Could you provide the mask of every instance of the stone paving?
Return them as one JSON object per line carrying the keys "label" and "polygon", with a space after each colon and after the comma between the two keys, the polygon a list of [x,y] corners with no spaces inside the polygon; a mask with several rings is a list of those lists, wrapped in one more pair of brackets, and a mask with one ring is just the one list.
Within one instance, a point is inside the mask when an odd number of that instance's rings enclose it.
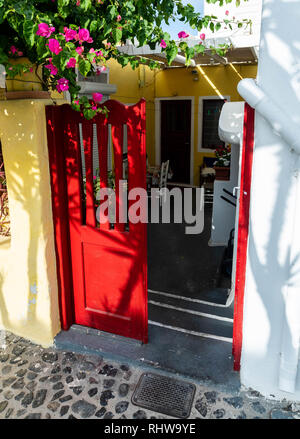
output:
{"label": "stone paving", "polygon": [[[131,402],[131,397],[141,375],[146,369],[119,363],[98,356],[82,355],[64,351],[56,351],[50,348],[45,349],[11,333],[0,331],[0,392],[0,418],[51,419],[65,418],[124,419],[173,419],[167,416],[135,406]],[[300,418],[300,405],[292,404],[287,401],[278,402],[266,399],[257,392],[250,390],[237,393],[224,392],[220,387],[196,382],[196,392],[191,413],[190,419],[218,419],[222,418],[241,419]]]}

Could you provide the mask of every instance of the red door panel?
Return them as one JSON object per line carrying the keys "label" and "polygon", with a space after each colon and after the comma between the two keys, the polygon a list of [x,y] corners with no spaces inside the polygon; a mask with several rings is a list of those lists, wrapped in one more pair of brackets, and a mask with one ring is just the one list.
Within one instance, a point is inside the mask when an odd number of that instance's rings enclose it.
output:
{"label": "red door panel", "polygon": [[[64,105],[48,111],[53,128],[58,121],[59,113],[64,121],[60,126],[63,131],[61,148],[64,155],[65,190],[67,194],[70,254],[73,291],[74,323],[86,326],[147,342],[147,265],[146,224],[128,224],[127,229],[120,219],[118,213],[121,200],[118,189],[120,180],[123,175],[123,125],[127,124],[128,166],[128,191],[134,187],[146,188],[145,112],[145,101],[141,100],[137,105],[127,107],[116,101],[109,101],[104,104],[109,109],[108,118],[98,114],[92,121],[88,121],[68,106]],[[94,196],[93,156],[94,132],[96,127],[99,161],[96,165],[100,172],[100,187],[104,188],[108,187],[108,164],[107,160],[108,130],[109,123],[111,125],[116,193],[116,222],[113,226],[108,222],[98,224],[96,216],[96,209],[99,203]],[[84,152],[81,148],[79,124],[82,125],[82,140]],[[85,169],[85,184],[83,180],[83,169]],[[50,138],[50,149],[54,140]],[[84,156],[84,167],[82,162]]]}

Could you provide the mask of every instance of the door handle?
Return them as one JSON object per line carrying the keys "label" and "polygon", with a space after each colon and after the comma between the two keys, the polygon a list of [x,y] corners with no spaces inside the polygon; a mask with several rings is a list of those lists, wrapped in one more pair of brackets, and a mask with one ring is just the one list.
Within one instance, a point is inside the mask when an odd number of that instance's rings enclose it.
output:
{"label": "door handle", "polygon": [[238,191],[239,191],[240,187],[234,187],[233,190],[233,196],[235,196]]}

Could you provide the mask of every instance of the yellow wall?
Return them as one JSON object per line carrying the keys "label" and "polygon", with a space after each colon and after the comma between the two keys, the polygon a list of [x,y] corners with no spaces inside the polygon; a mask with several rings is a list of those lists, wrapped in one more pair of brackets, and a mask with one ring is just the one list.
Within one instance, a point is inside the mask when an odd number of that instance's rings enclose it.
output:
{"label": "yellow wall", "polygon": [[54,337],[60,329],[55,251],[51,199],[51,195],[45,113],[45,105],[52,104],[50,100],[30,100],[0,101],[0,134],[6,171],[11,225],[11,240],[2,238],[0,242],[0,326],[45,346],[51,345]]}
{"label": "yellow wall", "polygon": [[142,66],[133,71],[130,66],[123,68],[114,61],[110,61],[109,65],[110,71],[110,84],[117,84],[117,93],[111,97],[125,103],[135,103],[143,96],[146,100],[147,104],[146,108],[147,114],[147,151],[150,164],[155,164],[155,108],[154,103],[156,98],[169,97],[175,98],[183,96],[194,97],[194,143],[193,147],[194,161],[193,184],[199,184],[199,166],[202,164],[203,156],[214,156],[214,153],[204,153],[198,152],[198,147],[199,137],[198,128],[199,106],[199,97],[204,96],[214,96],[218,97],[229,96],[231,101],[240,101],[242,99],[237,92],[237,85],[239,81],[245,77],[255,78],[257,71],[257,65],[212,66],[198,67],[199,81],[193,81],[192,68],[185,67],[151,71],[149,68]]}
{"label": "yellow wall", "polygon": [[111,61],[108,63],[109,71],[109,83],[117,85],[117,92],[110,97],[126,104],[132,104],[137,102],[142,98],[146,98],[146,145],[149,163],[151,164],[155,164],[155,116],[154,108],[155,86],[155,78],[158,71],[153,71],[146,66],[139,66],[135,71],[129,66],[122,68],[116,61]]}
{"label": "yellow wall", "polygon": [[194,143],[193,147],[194,155],[194,173],[193,178],[194,184],[199,184],[199,166],[202,164],[203,156],[214,156],[214,154],[204,153],[198,152],[198,144],[201,133],[198,133],[198,126],[199,110],[202,114],[202,108],[199,108],[199,97],[208,96],[217,96],[215,97],[229,96],[231,101],[238,101],[242,100],[237,91],[237,85],[240,80],[245,77],[256,78],[257,66],[249,65],[235,65],[233,69],[230,65],[225,66],[213,66],[197,67],[199,78],[198,82],[193,80],[192,68],[166,69],[156,76],[156,98],[165,97],[190,96],[194,96]]}

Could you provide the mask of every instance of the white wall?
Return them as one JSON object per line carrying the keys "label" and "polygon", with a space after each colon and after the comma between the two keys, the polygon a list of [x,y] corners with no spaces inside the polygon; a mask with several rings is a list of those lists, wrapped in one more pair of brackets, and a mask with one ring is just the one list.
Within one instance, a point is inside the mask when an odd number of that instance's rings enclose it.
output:
{"label": "white wall", "polygon": [[[295,156],[281,138],[274,133],[266,121],[256,112],[255,127],[255,143],[252,178],[250,213],[250,225],[246,274],[243,332],[243,340],[241,364],[241,381],[243,385],[256,389],[265,395],[273,395],[277,398],[286,398],[290,400],[300,400],[300,373],[299,369],[295,393],[287,393],[279,390],[278,385],[282,332],[285,317],[284,296],[287,284],[291,279],[290,273],[289,250],[293,239],[292,233],[295,181],[294,174]],[[258,84],[289,116],[296,123],[300,124],[300,35],[299,31],[300,13],[300,0],[264,0],[263,7],[260,53],[258,69]],[[300,241],[298,244],[300,256]]]}
{"label": "white wall", "polygon": [[[224,6],[220,7],[218,2],[214,4],[209,4],[204,1],[204,15],[213,15],[221,19],[227,19],[231,20],[234,16],[236,20],[251,19],[253,24],[252,27],[252,34],[258,37],[257,43],[258,45],[259,40],[261,16],[261,10],[262,0],[252,0],[246,1],[242,0],[239,7],[236,6],[235,0],[227,4],[224,1]],[[237,29],[235,25],[231,31],[228,26],[222,25],[222,27],[217,33],[213,33],[208,29],[204,29],[199,33],[205,32],[206,36],[210,38],[217,37],[233,37],[250,36],[250,27]],[[225,11],[229,10],[229,15],[225,15]]]}

